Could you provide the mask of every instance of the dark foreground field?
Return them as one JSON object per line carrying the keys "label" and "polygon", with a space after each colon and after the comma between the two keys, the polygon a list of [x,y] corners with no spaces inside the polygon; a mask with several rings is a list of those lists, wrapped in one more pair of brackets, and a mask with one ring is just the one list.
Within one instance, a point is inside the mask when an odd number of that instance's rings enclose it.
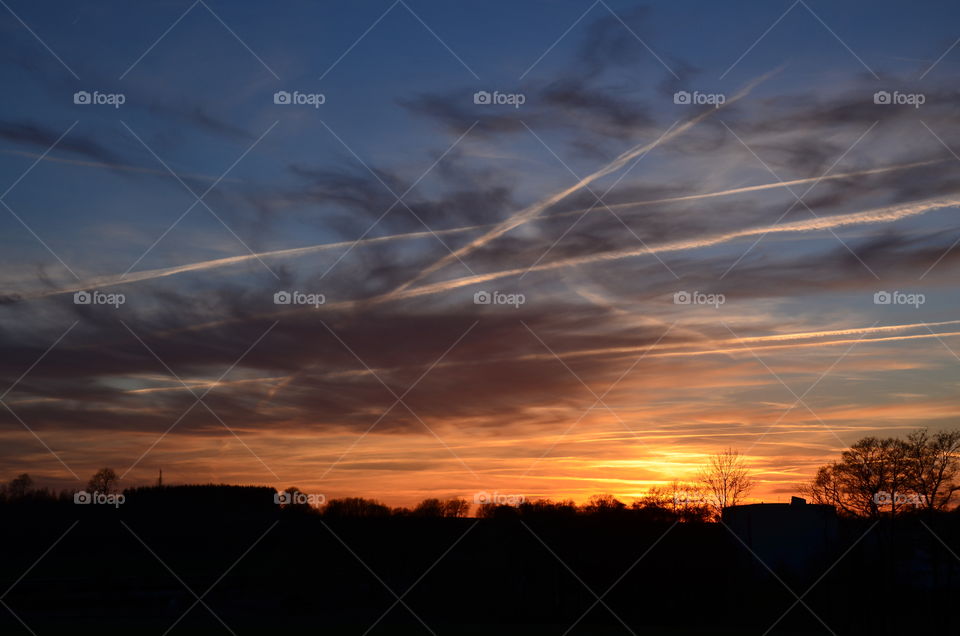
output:
{"label": "dark foreground field", "polygon": [[[624,511],[607,515],[518,514],[488,519],[395,517],[342,518],[278,509],[265,491],[238,500],[179,501],[175,498],[130,496],[121,508],[58,502],[8,504],[0,507],[0,577],[3,588],[0,634],[72,635],[153,634],[384,634],[664,634],[952,634],[960,632],[955,612],[960,585],[960,514],[883,521],[843,521],[827,550],[788,568],[750,551],[758,537],[739,537],[724,523],[675,523],[667,513]],[[791,535],[783,553],[804,552],[803,540]]]}

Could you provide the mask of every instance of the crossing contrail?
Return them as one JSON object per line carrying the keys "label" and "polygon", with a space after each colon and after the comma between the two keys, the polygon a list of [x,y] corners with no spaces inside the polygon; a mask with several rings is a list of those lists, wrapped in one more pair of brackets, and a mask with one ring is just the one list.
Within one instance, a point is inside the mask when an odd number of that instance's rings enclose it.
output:
{"label": "crossing contrail", "polygon": [[[768,233],[786,233],[812,231],[858,224],[886,223],[960,203],[959,199],[937,199],[845,215],[837,215],[776,226],[751,228],[651,246],[647,248],[611,252],[535,265],[529,271],[538,271],[645,254],[679,251],[711,246],[733,240]],[[324,251],[345,248],[355,244],[374,244],[428,238],[433,236],[477,231],[490,226],[476,225],[434,231],[424,231],[370,238],[359,241],[344,241],[233,256],[176,266],[133,272],[124,276],[118,275],[92,278],[67,287],[21,294],[19,300],[27,300],[86,290],[103,288],[161,278],[185,273],[208,270],[237,265],[261,259],[296,257]],[[415,296],[443,291],[442,286],[449,285],[453,288],[523,274],[527,268],[508,270],[469,277],[406,290],[397,297]],[[833,175],[834,178],[846,178],[912,168],[936,162],[919,162],[852,173]],[[744,188],[694,195],[685,199],[708,198],[741,192]],[[752,191],[784,186],[780,182],[747,187]],[[799,184],[816,180],[812,178],[785,183]],[[646,201],[616,205],[628,206],[645,205]]]}
{"label": "crossing contrail", "polygon": [[679,126],[673,127],[653,142],[636,146],[624,152],[605,166],[582,178],[578,182],[535,203],[519,211],[468,243],[445,255],[419,272],[416,276],[399,286],[391,292],[370,300],[370,302],[381,302],[388,301],[402,294],[419,281],[510,231],[537,218],[547,209],[588,186],[595,181],[622,168],[630,161],[647,153],[663,143],[683,134],[724,107],[731,105],[749,94],[753,88],[778,72],[774,71],[755,79],[725,102],[724,106],[706,110],[699,115],[688,120]]}
{"label": "crossing contrail", "polygon": [[454,289],[509,277],[522,275],[527,272],[545,271],[651,254],[681,251],[713,246],[742,238],[767,234],[797,233],[831,229],[852,225],[893,222],[905,218],[920,215],[929,211],[958,206],[960,202],[959,198],[940,198],[875,209],[857,213],[824,217],[773,226],[761,226],[726,232],[639,248],[633,248],[596,253],[538,264],[528,268],[515,268],[443,281],[406,290],[398,294],[393,294],[390,300],[442,293]]}
{"label": "crossing contrail", "polygon": [[374,244],[399,240],[407,240],[425,238],[441,235],[474,231],[485,226],[468,226],[444,230],[416,232],[363,239],[362,241],[344,241],[239,255],[169,267],[137,271],[126,274],[91,278],[68,287],[23,294],[18,297],[23,300],[93,289],[97,289],[161,278],[185,273],[215,269],[241,264],[262,259],[295,257],[325,251],[349,247],[355,244]]}

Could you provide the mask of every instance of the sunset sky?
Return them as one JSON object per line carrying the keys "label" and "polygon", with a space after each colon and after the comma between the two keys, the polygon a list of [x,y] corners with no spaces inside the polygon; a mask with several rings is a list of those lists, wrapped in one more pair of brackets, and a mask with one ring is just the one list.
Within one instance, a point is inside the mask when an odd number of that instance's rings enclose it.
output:
{"label": "sunset sky", "polygon": [[[960,380],[960,126],[960,5],[944,2],[628,2],[614,1],[441,2],[423,1],[232,3],[225,0],[44,3],[3,0],[0,130],[0,479],[28,471],[41,486],[75,489],[103,465],[115,468],[125,487],[153,483],[162,467],[165,482],[291,485],[330,497],[363,495],[395,505],[484,491],[578,500],[608,492],[629,502],[655,484],[693,477],[708,455],[730,446],[743,452],[759,483],[754,500],[786,499],[822,465],[862,436],[957,427]],[[316,296],[321,305],[274,302],[284,291]],[[91,292],[123,304],[77,304]],[[106,103],[74,103],[79,91]]]}

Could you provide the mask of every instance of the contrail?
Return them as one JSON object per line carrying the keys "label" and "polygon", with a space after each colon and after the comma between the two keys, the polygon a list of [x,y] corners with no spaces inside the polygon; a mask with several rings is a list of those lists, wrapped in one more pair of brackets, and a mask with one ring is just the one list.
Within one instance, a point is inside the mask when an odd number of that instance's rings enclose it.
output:
{"label": "contrail", "polygon": [[[495,227],[495,223],[437,230],[433,232],[422,231],[368,238],[357,241],[344,241],[260,252],[191,263],[183,265],[133,272],[124,276],[107,276],[90,279],[69,287],[20,295],[20,300],[26,300],[60,294],[150,280],[179,274],[231,266],[262,259],[295,257],[324,251],[361,245],[368,245],[426,238],[436,235],[450,235],[473,232]],[[610,204],[606,207],[616,210],[659,204],[707,199],[781,188],[835,179],[846,179],[911,169],[946,161],[938,159],[883,167],[854,172],[842,173],[820,178],[812,177],[783,182],[774,182],[704,193],[659,199]],[[577,215],[587,212],[590,208],[542,215],[547,218]],[[114,167],[103,163],[103,167]],[[594,207],[592,211],[603,210]]]}
{"label": "contrail", "polygon": [[[845,339],[822,342],[810,342],[761,346],[760,350],[787,349],[845,345],[858,343],[862,344],[882,342],[901,341],[935,338],[960,336],[960,332],[943,332],[932,334],[918,334],[875,338]],[[705,350],[699,351],[658,353],[652,354],[647,357],[678,357],[736,353],[742,353],[746,351],[741,347],[732,347],[734,348]]]}
{"label": "contrail", "polygon": [[[819,177],[811,177],[729,189],[707,193],[670,197],[658,199],[612,204],[608,204],[603,208],[594,207],[591,211],[601,211],[607,208],[615,210],[660,204],[691,201],[749,193],[834,180],[846,179],[881,174],[931,165],[948,161],[950,159],[936,159],[903,164],[893,165],[853,172],[835,174]],[[569,216],[581,214],[587,210],[575,210],[544,216]]]}
{"label": "contrail", "polygon": [[960,205],[960,198],[940,198],[896,206],[885,207],[852,214],[831,216],[773,226],[756,227],[646,247],[610,251],[538,264],[529,268],[517,268],[449,280],[413,288],[392,296],[390,300],[436,294],[462,287],[523,274],[529,271],[544,271],[644,255],[689,250],[712,246],[741,238],[766,234],[807,232],[868,223],[888,223],[934,210]]}
{"label": "contrail", "polygon": [[[678,343],[664,343],[651,347],[643,345],[579,350],[568,352],[557,352],[557,357],[585,357],[603,355],[634,354],[652,350],[701,347],[692,351],[666,351],[650,354],[645,357],[666,357],[695,356],[749,351],[744,345],[760,345],[758,349],[770,349],[793,348],[848,344],[854,342],[879,342],[923,338],[938,336],[960,336],[960,332],[947,332],[873,338],[853,339],[849,336],[898,333],[915,329],[948,326],[960,324],[960,320],[938,322],[906,324],[845,329],[720,339],[712,342],[716,347],[704,349],[705,343],[700,342]],[[510,360],[543,359],[552,359],[554,354],[531,354]],[[841,338],[837,340],[811,342],[789,342],[815,340],[823,338]]]}
{"label": "contrail", "polygon": [[[465,245],[446,255],[425,268],[412,279],[402,284],[393,291],[378,297],[370,299],[370,302],[381,302],[393,299],[424,278],[515,228],[540,216],[545,210],[575,193],[589,186],[593,182],[625,166],[629,161],[646,153],[663,143],[683,134],[720,109],[715,108],[707,110],[677,127],[671,129],[656,140],[627,150],[607,165],[582,178],[578,182],[523,209]],[[777,72],[773,71],[753,81],[725,102],[724,107],[736,102],[751,92],[753,88]]]}
{"label": "contrail", "polygon": [[[757,350],[836,345],[857,342],[877,342],[934,337],[934,333],[900,336],[884,336],[877,338],[850,339],[852,335],[893,334],[916,329],[960,325],[960,319],[950,321],[868,327],[735,338],[726,338],[704,342],[661,343],[653,345],[637,345],[528,354],[517,356],[496,358],[489,360],[472,360],[466,363],[473,364],[480,362],[515,362],[586,357],[633,355],[650,351],[645,357],[675,357],[748,352],[744,345],[758,345]],[[960,332],[939,332],[935,336],[957,336]],[[436,366],[451,366],[465,363],[451,361]],[[836,340],[805,342],[824,338],[841,338]],[[686,348],[694,349],[689,351],[679,350]]]}
{"label": "contrail", "polygon": [[102,288],[160,278],[189,272],[220,268],[266,258],[293,257],[323,251],[348,247],[356,243],[367,244],[432,237],[438,235],[472,231],[485,226],[467,226],[445,230],[416,232],[363,239],[362,241],[345,241],[262,252],[255,254],[251,253],[176,266],[132,272],[124,276],[119,275],[93,278],[68,287],[18,295],[19,299],[26,300],[79,291]]}
{"label": "contrail", "polygon": [[[636,355],[643,352],[645,358],[691,357],[737,353],[746,353],[753,349],[758,351],[847,345],[855,343],[877,343],[960,336],[959,331],[913,334],[901,334],[914,329],[960,325],[960,320],[938,322],[879,326],[734,338],[724,338],[707,342],[662,343],[653,345],[636,345],[508,356],[463,361],[447,360],[437,364],[434,368],[454,368],[458,366],[510,362],[545,361],[574,358]],[[319,374],[317,378],[340,378],[347,376],[383,375],[419,367],[415,365],[344,371],[331,371]],[[270,400],[275,391],[285,386],[296,376],[301,375],[302,370],[289,376],[248,379],[234,383],[256,383],[279,382],[272,387],[270,394],[261,404]],[[183,386],[171,386],[162,388],[138,389],[131,392],[180,391]]]}

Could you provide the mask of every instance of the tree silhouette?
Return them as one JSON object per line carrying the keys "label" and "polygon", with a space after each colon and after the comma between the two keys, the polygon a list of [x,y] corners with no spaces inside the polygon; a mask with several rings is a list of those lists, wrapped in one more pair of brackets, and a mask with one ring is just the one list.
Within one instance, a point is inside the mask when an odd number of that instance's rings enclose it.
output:
{"label": "tree silhouette", "polygon": [[466,517],[469,513],[470,509],[470,505],[465,499],[459,498],[452,498],[443,503],[443,517],[456,518]]}
{"label": "tree silhouette", "polygon": [[389,516],[391,511],[389,507],[376,500],[357,497],[351,497],[347,498],[332,499],[327,502],[323,511],[324,516],[331,517],[382,517]]}
{"label": "tree silhouette", "polygon": [[33,486],[33,480],[27,473],[23,473],[10,481],[4,488],[6,496],[11,499],[20,499],[24,498]]}
{"label": "tree silhouette", "polygon": [[415,516],[436,517],[447,517],[451,518],[464,517],[469,513],[470,505],[466,500],[459,498],[453,498],[445,501],[435,498],[427,498],[416,505],[411,514]]}
{"label": "tree silhouette", "polygon": [[619,512],[625,509],[626,505],[617,499],[613,495],[607,494],[598,494],[591,496],[588,500],[587,504],[583,507],[585,512],[592,514],[606,514]]}
{"label": "tree silhouette", "polygon": [[942,432],[932,435],[924,429],[911,433],[907,439],[867,437],[859,440],[841,454],[840,460],[820,467],[813,481],[803,490],[817,503],[831,504],[846,515],[876,518],[885,513],[894,515],[924,507],[927,511],[947,509],[960,489],[960,431]]}
{"label": "tree silhouette", "polygon": [[634,502],[632,508],[640,510],[659,510],[668,511],[674,515],[676,519],[687,522],[702,522],[708,520],[712,515],[712,510],[709,504],[710,498],[702,485],[682,482],[675,480],[663,487],[651,487],[642,498]]}
{"label": "tree silhouette", "polygon": [[113,469],[105,467],[97,471],[90,479],[87,486],[87,490],[92,493],[107,494],[111,493],[114,489],[115,485],[118,480],[118,477]]}
{"label": "tree silhouette", "polygon": [[749,474],[745,461],[736,450],[729,448],[710,457],[708,465],[702,469],[699,475],[699,481],[706,490],[710,498],[710,502],[717,516],[722,512],[723,508],[736,505],[742,502],[755,485]]}
{"label": "tree silhouette", "polygon": [[816,503],[829,504],[848,515],[875,517],[880,514],[876,495],[888,486],[886,463],[878,439],[873,436],[859,440],[841,454],[841,460],[820,467],[812,482],[804,491]]}
{"label": "tree silhouette", "polygon": [[922,498],[922,503],[928,511],[946,509],[960,490],[960,431],[941,431],[931,436],[925,428],[911,433],[907,440],[907,454],[910,461],[909,474],[912,486]]}
{"label": "tree silhouette", "polygon": [[307,495],[298,487],[292,486],[287,488],[275,498],[283,510],[305,512],[309,512],[313,509],[308,500]]}
{"label": "tree silhouette", "polygon": [[439,499],[433,498],[427,498],[418,503],[413,509],[412,514],[416,516],[431,517],[443,517],[443,504]]}

